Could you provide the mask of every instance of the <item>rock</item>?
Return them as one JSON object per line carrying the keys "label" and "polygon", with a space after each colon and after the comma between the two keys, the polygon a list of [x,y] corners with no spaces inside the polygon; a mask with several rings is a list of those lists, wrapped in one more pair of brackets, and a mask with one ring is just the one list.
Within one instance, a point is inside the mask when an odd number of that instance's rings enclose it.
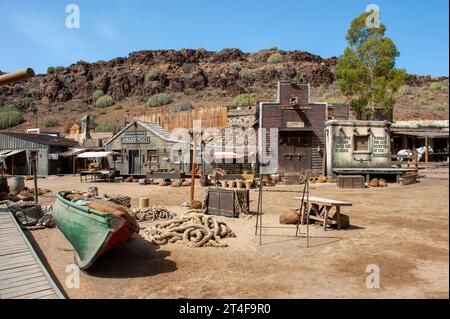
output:
{"label": "rock", "polygon": [[171,187],[180,187],[182,184],[183,183],[182,180],[174,180],[173,182],[172,180]]}
{"label": "rock", "polygon": [[201,209],[203,205],[202,201],[194,200],[190,202],[190,209]]}
{"label": "rock", "polygon": [[189,181],[183,181],[181,186],[190,186],[191,184],[191,182]]}
{"label": "rock", "polygon": [[280,214],[279,219],[279,223],[282,224],[298,224],[300,217],[298,213],[294,210],[295,211],[291,211]]}
{"label": "rock", "polygon": [[318,177],[318,182],[321,183],[326,183],[328,179],[326,176],[321,175],[321,176]]}
{"label": "rock", "polygon": [[126,178],[123,180],[123,182],[128,183],[129,183],[133,182],[133,178],[130,176]]}
{"label": "rock", "polygon": [[376,178],[374,178],[370,180],[368,184],[370,187],[378,187],[378,179]]}
{"label": "rock", "polygon": [[165,181],[166,180],[161,180],[158,185],[161,186],[167,186],[171,185],[171,182]]}
{"label": "rock", "polygon": [[388,183],[383,179],[380,179],[378,182],[378,187],[388,187]]}

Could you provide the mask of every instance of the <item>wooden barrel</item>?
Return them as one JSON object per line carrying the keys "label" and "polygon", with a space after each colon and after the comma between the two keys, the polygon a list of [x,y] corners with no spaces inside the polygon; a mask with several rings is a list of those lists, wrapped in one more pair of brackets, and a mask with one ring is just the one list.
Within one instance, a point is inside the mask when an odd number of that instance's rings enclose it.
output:
{"label": "wooden barrel", "polygon": [[149,207],[149,198],[147,197],[145,198],[139,198],[139,209],[145,208]]}
{"label": "wooden barrel", "polygon": [[210,185],[209,180],[207,175],[201,175],[200,182],[200,183],[202,187],[206,187]]}
{"label": "wooden barrel", "polygon": [[24,178],[21,176],[12,176],[10,180],[10,186],[9,184],[10,192],[13,193],[17,193],[25,189]]}

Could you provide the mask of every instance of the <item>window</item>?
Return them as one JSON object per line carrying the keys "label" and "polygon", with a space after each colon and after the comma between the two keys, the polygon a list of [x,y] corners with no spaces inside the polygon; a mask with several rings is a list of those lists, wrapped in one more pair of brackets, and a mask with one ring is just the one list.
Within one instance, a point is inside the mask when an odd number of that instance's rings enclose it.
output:
{"label": "window", "polygon": [[147,162],[152,163],[158,163],[158,155],[156,150],[148,150],[147,153]]}
{"label": "window", "polygon": [[122,150],[113,150],[113,154],[112,156],[113,162],[122,162]]}
{"label": "window", "polygon": [[369,135],[354,135],[354,152],[369,152]]}
{"label": "window", "polygon": [[332,108],[328,108],[328,120],[330,120],[334,119],[334,109]]}

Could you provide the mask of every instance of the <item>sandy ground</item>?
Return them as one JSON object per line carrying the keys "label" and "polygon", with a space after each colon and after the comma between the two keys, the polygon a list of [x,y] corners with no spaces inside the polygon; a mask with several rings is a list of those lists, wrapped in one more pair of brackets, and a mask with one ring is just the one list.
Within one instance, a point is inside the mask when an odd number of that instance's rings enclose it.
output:
{"label": "sandy ground", "polygon": [[[449,298],[449,194],[448,167],[420,172],[426,176],[418,184],[406,186],[391,184],[386,188],[370,188],[362,190],[339,190],[335,184],[312,184],[311,194],[351,201],[353,205],[342,210],[349,216],[352,225],[350,229],[324,231],[316,226],[310,226],[310,248],[306,248],[305,237],[295,237],[295,229],[289,228],[264,229],[261,246],[254,233],[255,219],[237,219],[223,218],[236,234],[236,238],[225,239],[228,248],[189,248],[179,243],[160,246],[153,245],[138,235],[123,247],[100,258],[88,273],[81,273],[80,288],[66,288],[66,267],[73,262],[73,249],[57,228],[34,231],[31,235],[66,293],[71,298],[326,298]],[[149,196],[152,204],[164,205],[176,212],[182,212],[181,203],[189,198],[189,187],[177,188],[130,184],[97,183],[100,193],[129,195],[135,204],[138,197]],[[280,186],[268,188],[264,195],[264,226],[278,226],[278,213],[297,206],[298,202],[293,198],[302,186]],[[66,176],[39,179],[39,187],[53,190],[86,190],[93,183],[80,183],[77,177]],[[380,288],[366,288],[366,267],[372,263],[380,267]],[[251,207],[256,210],[257,191],[251,190]],[[196,189],[196,198],[202,199],[204,191],[199,185]],[[53,202],[54,194],[40,198],[43,202]],[[32,187],[32,181],[27,181],[27,186]]]}

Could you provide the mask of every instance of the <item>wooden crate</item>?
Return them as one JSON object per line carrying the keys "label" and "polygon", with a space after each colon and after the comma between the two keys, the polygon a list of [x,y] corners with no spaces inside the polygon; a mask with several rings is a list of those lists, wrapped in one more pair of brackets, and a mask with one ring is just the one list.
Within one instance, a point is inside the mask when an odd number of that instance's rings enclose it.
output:
{"label": "wooden crate", "polygon": [[248,213],[249,203],[249,190],[240,190],[217,188],[210,188],[208,192],[207,211],[208,214],[228,217],[232,217],[237,218],[241,212],[244,213]]}
{"label": "wooden crate", "polygon": [[341,175],[337,177],[337,186],[340,188],[365,188],[365,183],[364,176],[360,175]]}
{"label": "wooden crate", "polygon": [[406,172],[400,177],[399,181],[401,185],[408,185],[412,184],[417,183],[418,175],[418,173],[416,172]]}

